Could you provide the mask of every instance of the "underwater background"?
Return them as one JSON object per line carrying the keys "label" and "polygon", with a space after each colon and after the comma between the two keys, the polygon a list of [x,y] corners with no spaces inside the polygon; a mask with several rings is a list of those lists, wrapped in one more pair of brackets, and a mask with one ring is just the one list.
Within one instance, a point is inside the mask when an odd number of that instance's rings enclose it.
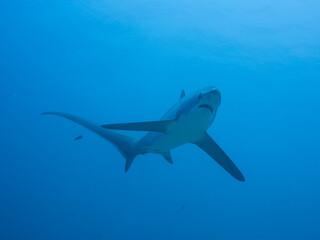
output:
{"label": "underwater background", "polygon": [[[192,1],[126,0],[66,1],[14,0],[0,2],[0,103],[1,121],[0,148],[0,239],[29,239],[36,240],[73,239],[320,239],[320,155],[319,151],[320,117],[320,1],[285,0],[275,1],[202,0]],[[215,86],[221,91],[222,101],[215,120],[208,132],[237,165],[247,180],[243,183],[235,180],[200,149],[190,143],[172,150],[173,165],[168,164],[161,155],[149,154],[137,157],[128,172],[124,173],[125,160],[111,144],[83,127],[64,119],[53,116],[39,116],[44,111],[62,111],[86,118],[101,124],[158,120],[179,98],[182,88],[187,94],[207,86]],[[73,141],[76,136],[84,136],[80,141]],[[144,133],[129,132],[142,137]]]}

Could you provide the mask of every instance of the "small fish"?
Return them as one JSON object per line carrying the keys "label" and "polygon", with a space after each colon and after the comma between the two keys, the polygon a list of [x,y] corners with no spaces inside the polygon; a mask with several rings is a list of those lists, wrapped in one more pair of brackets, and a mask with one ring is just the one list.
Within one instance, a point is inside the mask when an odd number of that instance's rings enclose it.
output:
{"label": "small fish", "polygon": [[83,136],[79,136],[75,138],[74,137],[74,141],[75,141],[79,140],[83,138]]}

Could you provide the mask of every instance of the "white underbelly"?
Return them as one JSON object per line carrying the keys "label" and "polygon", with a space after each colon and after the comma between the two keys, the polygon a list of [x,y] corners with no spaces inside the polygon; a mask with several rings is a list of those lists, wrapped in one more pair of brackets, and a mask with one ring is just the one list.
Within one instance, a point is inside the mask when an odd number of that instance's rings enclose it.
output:
{"label": "white underbelly", "polygon": [[148,152],[165,152],[170,150],[181,145],[199,140],[210,125],[212,121],[212,115],[210,111],[206,109],[198,109],[198,110],[193,112],[193,113],[186,116],[183,116],[173,124],[169,126],[167,134],[160,134],[155,137],[149,147]]}

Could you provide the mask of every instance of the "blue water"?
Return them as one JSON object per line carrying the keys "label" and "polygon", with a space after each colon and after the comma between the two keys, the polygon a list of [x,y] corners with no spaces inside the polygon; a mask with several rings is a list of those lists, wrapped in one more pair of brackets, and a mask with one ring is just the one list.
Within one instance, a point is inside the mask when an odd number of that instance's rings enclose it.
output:
{"label": "blue water", "polygon": [[[0,239],[54,240],[59,239],[161,239],[320,239],[320,155],[319,151],[320,117],[320,1],[221,1],[198,0],[194,1],[114,1],[66,1],[14,0],[0,2],[0,106],[1,116],[0,155]],[[172,150],[173,165],[168,164],[161,155],[150,154],[137,157],[128,172],[124,173],[125,160],[111,144],[88,130],[67,120],[53,116],[39,116],[44,111],[61,111],[74,114],[101,123],[133,122],[158,120],[179,97],[182,89],[188,93],[213,84],[222,93],[222,102],[214,122],[208,132],[240,168],[246,179],[244,183],[235,180],[196,146],[189,144]],[[84,139],[72,141],[80,134]],[[145,133],[130,132],[139,137]]]}

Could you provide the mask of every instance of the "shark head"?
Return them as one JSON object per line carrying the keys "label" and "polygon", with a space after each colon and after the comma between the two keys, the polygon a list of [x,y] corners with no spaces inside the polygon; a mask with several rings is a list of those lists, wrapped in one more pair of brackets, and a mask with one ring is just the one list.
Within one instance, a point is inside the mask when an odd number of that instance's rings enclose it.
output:
{"label": "shark head", "polygon": [[200,93],[198,93],[198,103],[196,107],[196,108],[205,109],[209,110],[212,114],[214,114],[219,106],[221,102],[221,95],[217,88],[213,87],[208,87],[201,90],[200,89]]}
{"label": "shark head", "polygon": [[192,119],[198,119],[197,122],[204,122],[207,124],[203,124],[207,127],[212,123],[215,117],[216,113],[221,101],[221,97],[220,93],[217,88],[213,87],[207,87],[190,94],[182,98],[180,102],[166,115],[167,119],[183,119],[187,118]]}

